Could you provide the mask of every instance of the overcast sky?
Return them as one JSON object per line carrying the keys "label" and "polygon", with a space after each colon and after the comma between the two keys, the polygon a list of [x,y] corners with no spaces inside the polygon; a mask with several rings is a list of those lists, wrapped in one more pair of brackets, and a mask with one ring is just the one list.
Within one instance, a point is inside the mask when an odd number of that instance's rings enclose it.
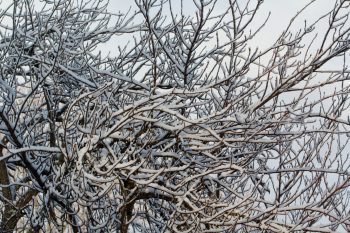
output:
{"label": "overcast sky", "polygon": [[[255,43],[262,48],[271,45],[271,43],[288,24],[291,18],[310,1],[304,0],[265,0],[256,18],[257,19],[254,23],[258,26],[268,15],[271,11],[271,15],[267,24],[263,31],[257,36]],[[295,30],[304,24],[304,20],[311,22],[331,9],[334,4],[335,0],[316,0],[301,16],[298,21],[295,22]],[[109,4],[109,10],[116,13],[119,12],[127,12],[127,10],[136,6],[134,0],[111,0]],[[184,12],[190,15],[196,10],[191,0],[183,0]],[[219,13],[227,9],[228,0],[217,0],[216,12]],[[180,0],[172,0],[171,2],[174,8],[180,8],[181,2]],[[321,22],[326,26],[327,21]],[[241,0],[245,2],[247,0]]]}

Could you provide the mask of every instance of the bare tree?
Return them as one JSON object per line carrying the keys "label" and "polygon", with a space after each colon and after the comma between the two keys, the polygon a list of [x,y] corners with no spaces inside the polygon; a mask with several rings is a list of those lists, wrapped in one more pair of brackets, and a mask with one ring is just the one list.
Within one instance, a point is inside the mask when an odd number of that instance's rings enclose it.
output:
{"label": "bare tree", "polygon": [[[268,48],[254,48],[251,43],[265,27],[269,17],[262,18],[259,13],[263,0],[227,0],[224,8],[214,0],[173,1],[169,0],[135,0],[134,7],[126,14],[108,13],[107,2],[100,0],[54,0],[50,1],[16,0],[0,10],[0,164],[1,232],[27,231],[38,232],[236,232],[350,232],[349,186],[350,182],[348,143],[349,137],[349,71],[347,66],[350,44],[349,0],[337,0],[327,13],[310,22],[300,25],[298,20],[305,10],[312,9],[315,0],[311,1],[292,18],[289,24]],[[97,51],[108,41],[116,41],[110,54],[105,56]],[[196,10],[194,15],[186,15],[183,10],[190,4]],[[124,46],[118,46],[118,39],[125,37],[130,41]]]}

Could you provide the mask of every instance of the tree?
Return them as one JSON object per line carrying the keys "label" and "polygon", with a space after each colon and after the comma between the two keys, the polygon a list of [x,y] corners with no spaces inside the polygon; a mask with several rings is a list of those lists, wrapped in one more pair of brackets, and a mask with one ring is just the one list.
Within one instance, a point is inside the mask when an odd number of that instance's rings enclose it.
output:
{"label": "tree", "polygon": [[[251,42],[269,21],[259,15],[263,0],[228,0],[218,14],[216,0],[194,0],[190,3],[166,0],[135,0],[136,10],[132,9],[126,14],[108,13],[107,8],[108,2],[101,0],[54,0],[50,1],[16,0],[0,11],[0,140],[1,232],[25,231],[62,232],[66,230],[77,232],[297,232],[305,231],[329,232],[350,230],[349,207],[350,164],[348,151],[349,129],[349,74],[347,63],[350,46],[349,1],[337,0],[328,13],[311,22],[300,25],[297,21],[306,10],[313,7],[314,0],[301,9],[268,49],[252,48]],[[106,57],[97,51],[106,43],[126,36],[130,40],[126,46],[114,46]],[[190,17],[183,12],[185,4],[192,4],[196,13]],[[318,28],[326,22],[327,27]]]}

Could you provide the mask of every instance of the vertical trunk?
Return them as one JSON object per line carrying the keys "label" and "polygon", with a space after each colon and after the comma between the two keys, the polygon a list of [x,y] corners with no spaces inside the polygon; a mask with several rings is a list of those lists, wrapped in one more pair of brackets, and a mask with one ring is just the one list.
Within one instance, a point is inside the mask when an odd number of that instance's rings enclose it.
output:
{"label": "vertical trunk", "polygon": [[[10,182],[8,174],[6,162],[5,160],[1,160],[0,163],[0,175],[1,193],[2,199],[4,199],[4,210],[2,216],[1,223],[0,227],[6,232],[11,230],[12,229],[13,230],[16,225],[16,223],[12,217],[15,212],[10,186],[9,187]],[[0,147],[0,158],[4,157],[3,156],[3,147]]]}
{"label": "vertical trunk", "polygon": [[121,222],[120,233],[127,233],[129,224],[130,219],[131,221],[132,216],[132,212],[134,204],[134,202],[132,202],[128,204],[123,208],[121,219]]}

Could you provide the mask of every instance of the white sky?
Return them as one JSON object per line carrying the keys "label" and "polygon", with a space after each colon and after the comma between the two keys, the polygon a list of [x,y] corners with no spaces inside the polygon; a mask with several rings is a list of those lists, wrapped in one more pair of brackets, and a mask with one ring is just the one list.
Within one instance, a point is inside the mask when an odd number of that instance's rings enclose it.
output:
{"label": "white sky", "polygon": [[[265,0],[256,18],[255,25],[257,26],[264,20],[270,11],[271,13],[270,18],[265,28],[258,36],[255,40],[256,46],[263,48],[271,45],[282,30],[287,26],[291,18],[310,1],[304,0]],[[295,24],[298,28],[303,25],[304,20],[311,22],[331,9],[334,4],[335,0],[316,0],[310,8],[304,12]],[[116,13],[119,12],[126,12],[131,7],[133,10],[136,6],[134,0],[110,0],[109,6],[109,10]],[[191,0],[183,0],[184,12],[190,14],[196,10]],[[225,10],[229,1],[227,0],[217,0],[216,12],[220,13]],[[181,2],[180,0],[170,0],[174,8],[180,8]],[[245,2],[247,0],[241,0]],[[327,24],[325,20],[324,24]]]}

